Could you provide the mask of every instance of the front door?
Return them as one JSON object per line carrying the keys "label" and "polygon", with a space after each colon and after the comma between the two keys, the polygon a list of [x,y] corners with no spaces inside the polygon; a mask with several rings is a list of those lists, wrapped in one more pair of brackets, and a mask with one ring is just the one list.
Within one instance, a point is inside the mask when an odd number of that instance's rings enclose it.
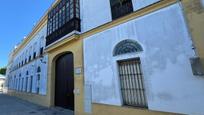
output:
{"label": "front door", "polygon": [[65,108],[72,110],[74,110],[74,96],[73,92],[74,86],[74,72],[73,66],[73,55],[72,53],[68,53],[61,56],[56,60],[56,71],[55,88],[55,106],[57,106]]}

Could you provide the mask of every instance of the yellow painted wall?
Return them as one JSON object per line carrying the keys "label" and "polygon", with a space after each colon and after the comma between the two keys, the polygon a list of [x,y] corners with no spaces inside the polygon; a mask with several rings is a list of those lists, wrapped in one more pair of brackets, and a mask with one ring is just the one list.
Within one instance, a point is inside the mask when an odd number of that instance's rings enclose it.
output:
{"label": "yellow painted wall", "polygon": [[[65,52],[69,51],[73,53],[74,57],[74,67],[82,67],[83,69],[83,45],[82,40],[89,36],[96,34],[100,32],[131,20],[142,16],[170,5],[176,2],[176,0],[165,0],[157,4],[155,4],[143,10],[138,11],[108,23],[80,35],[75,36],[71,36],[70,38],[65,39],[62,41],[50,47],[48,47],[47,51],[49,60],[48,67],[48,91],[50,96],[49,101],[50,99],[50,105],[54,107],[54,102],[55,82],[55,62],[56,58]],[[171,115],[174,113],[167,113],[151,111],[146,109],[130,108],[126,107],[122,107],[105,105],[96,104],[92,104],[92,111],[91,115],[137,115],[135,114],[142,115]],[[75,95],[75,115],[89,115],[88,113],[84,113],[84,89],[83,91],[84,85],[84,77],[82,72],[82,75],[78,76],[74,75],[75,84],[75,88],[79,88],[80,89],[80,93],[79,95]]]}
{"label": "yellow painted wall", "polygon": [[24,100],[34,103],[40,105],[48,107],[51,106],[49,104],[48,95],[44,95],[43,97],[43,95],[39,95],[32,93],[18,92],[17,92],[13,90],[8,90],[8,95],[17,97]]}
{"label": "yellow painted wall", "polygon": [[177,115],[173,113],[169,113],[159,112],[153,111],[146,109],[139,108],[129,107],[125,107],[113,106],[105,105],[97,104],[93,104],[93,115]]}
{"label": "yellow painted wall", "polygon": [[[55,85],[55,62],[58,57],[63,54],[67,52],[72,52],[74,56],[74,68],[80,67],[83,68],[83,38],[80,38],[80,36],[73,36],[69,38],[66,39],[70,41],[67,41],[65,40],[58,43],[52,47],[48,48],[47,50],[49,59],[48,66],[48,91],[50,96],[49,101],[50,99],[50,106],[54,106]],[[151,111],[147,109],[141,109],[135,108],[114,106],[97,104],[92,103],[92,112],[91,114],[87,113],[84,112],[84,79],[83,72],[80,76],[74,75],[75,89],[79,87],[80,93],[81,94],[77,95],[75,93],[75,115],[122,115],[137,115],[135,114],[142,115],[173,115],[173,113],[167,113],[161,112]]]}
{"label": "yellow painted wall", "polygon": [[[48,55],[49,59],[48,68],[48,90],[50,97],[50,105],[53,106],[54,106],[54,102],[55,88],[55,62],[58,57],[64,53],[68,52],[72,52],[74,57],[74,68],[83,68],[83,63],[82,44],[82,40],[73,38],[74,39],[68,42],[63,42],[63,45],[58,46],[53,49],[48,49]],[[83,77],[83,73],[80,74],[82,75],[74,75],[74,84],[75,84],[74,88],[77,89],[75,88],[79,89],[80,93],[79,94],[75,94],[75,115],[82,115],[83,109],[84,108],[83,105],[84,105],[83,100],[84,100],[83,97],[84,97],[83,88],[84,84],[83,83],[84,79]],[[67,38],[70,39],[72,38]],[[56,44],[55,46],[57,46]]]}
{"label": "yellow painted wall", "polygon": [[184,12],[186,17],[190,32],[191,32],[192,38],[198,54],[201,59],[203,66],[204,68],[204,6],[201,5],[201,0],[182,0],[182,3],[184,8]]}

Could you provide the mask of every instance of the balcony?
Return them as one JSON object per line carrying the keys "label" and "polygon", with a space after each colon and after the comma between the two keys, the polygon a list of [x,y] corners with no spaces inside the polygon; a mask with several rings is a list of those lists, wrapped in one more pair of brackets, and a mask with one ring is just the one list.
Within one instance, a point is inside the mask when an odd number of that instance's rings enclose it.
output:
{"label": "balcony", "polygon": [[79,0],[63,0],[59,3],[52,9],[50,11],[48,14],[47,30],[46,45],[47,46],[53,43],[61,38],[66,35],[73,31],[81,31],[80,26],[80,20],[79,16],[80,16],[79,4]]}

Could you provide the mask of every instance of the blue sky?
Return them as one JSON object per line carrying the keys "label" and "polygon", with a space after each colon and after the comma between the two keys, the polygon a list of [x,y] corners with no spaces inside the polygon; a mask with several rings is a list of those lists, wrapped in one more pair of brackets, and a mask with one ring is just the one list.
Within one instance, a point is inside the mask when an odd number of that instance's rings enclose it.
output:
{"label": "blue sky", "polygon": [[54,1],[55,0],[0,0],[0,68],[6,66],[8,62],[8,56],[9,54],[16,44],[20,42],[23,38],[23,37],[28,35],[31,31],[33,27],[34,23],[35,23],[42,17],[45,12],[50,6]]}

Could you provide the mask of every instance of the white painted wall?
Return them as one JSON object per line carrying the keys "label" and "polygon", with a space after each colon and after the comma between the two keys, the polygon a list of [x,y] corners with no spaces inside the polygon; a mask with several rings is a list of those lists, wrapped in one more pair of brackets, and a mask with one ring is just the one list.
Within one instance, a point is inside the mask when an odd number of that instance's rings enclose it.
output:
{"label": "white painted wall", "polygon": [[[117,65],[116,61],[136,57],[140,57],[143,72],[148,104],[148,108],[152,110],[179,113],[197,115],[204,115],[204,89],[204,81],[203,77],[193,76],[189,59],[195,55],[192,49],[192,42],[187,30],[179,3],[160,10],[150,14],[128,22],[102,32],[87,38],[84,41],[84,56],[85,86],[89,86],[91,87],[92,91],[91,93],[85,92],[85,105],[89,105],[91,101],[97,103],[107,104],[121,106],[122,104],[118,78]],[[143,52],[113,57],[113,49],[119,42],[126,39],[132,39],[141,44],[144,50]],[[92,99],[86,98],[86,97],[91,95]],[[90,106],[85,108],[88,110],[92,107]],[[90,89],[85,87],[85,91]]]}
{"label": "white painted wall", "polygon": [[[80,9],[81,27],[81,31],[82,33],[90,30],[99,26],[100,26],[104,24],[112,21],[112,17],[110,4],[110,0],[80,0]],[[159,1],[161,0],[132,0],[133,7],[134,11],[136,11],[147,6]]]}
{"label": "white painted wall", "polygon": [[85,32],[92,29],[104,24],[111,21],[112,20],[111,13],[110,4],[109,0],[80,0],[80,10],[81,26],[81,32]]}
{"label": "white painted wall", "polygon": [[[41,74],[40,85],[40,89],[39,94],[44,95],[46,95],[47,85],[47,62],[46,64],[41,62],[40,59],[41,58],[39,58],[35,60],[14,71],[11,72],[11,75],[7,75],[9,76],[13,79],[12,80],[10,87],[14,88],[15,89],[19,89],[13,84],[14,82],[14,78],[12,77],[17,76],[15,77],[19,78],[19,74],[21,74],[21,78],[24,78],[24,79],[23,91],[29,91],[30,89],[30,82],[31,78],[29,77],[33,76],[33,82],[32,89],[32,93],[36,93],[36,88],[37,82],[36,84],[37,78],[37,67],[39,66],[41,67],[41,71],[40,76]],[[33,59],[33,55],[34,51],[36,52],[36,56],[38,56],[40,52],[40,48],[43,47],[45,48],[45,40],[47,29],[47,25],[45,25],[23,49],[15,56],[12,65],[13,67],[19,63],[20,62],[25,61],[25,59],[26,57],[28,62],[28,57],[31,55]],[[29,76],[28,83],[28,89],[26,89],[26,85],[25,84],[27,75],[26,74],[27,70],[29,73],[28,78]],[[43,57],[43,61],[48,62],[48,55],[44,55]],[[20,86],[22,86],[22,79],[21,79]],[[19,84],[19,82],[17,82],[17,87]],[[32,50],[31,48],[32,46]]]}

